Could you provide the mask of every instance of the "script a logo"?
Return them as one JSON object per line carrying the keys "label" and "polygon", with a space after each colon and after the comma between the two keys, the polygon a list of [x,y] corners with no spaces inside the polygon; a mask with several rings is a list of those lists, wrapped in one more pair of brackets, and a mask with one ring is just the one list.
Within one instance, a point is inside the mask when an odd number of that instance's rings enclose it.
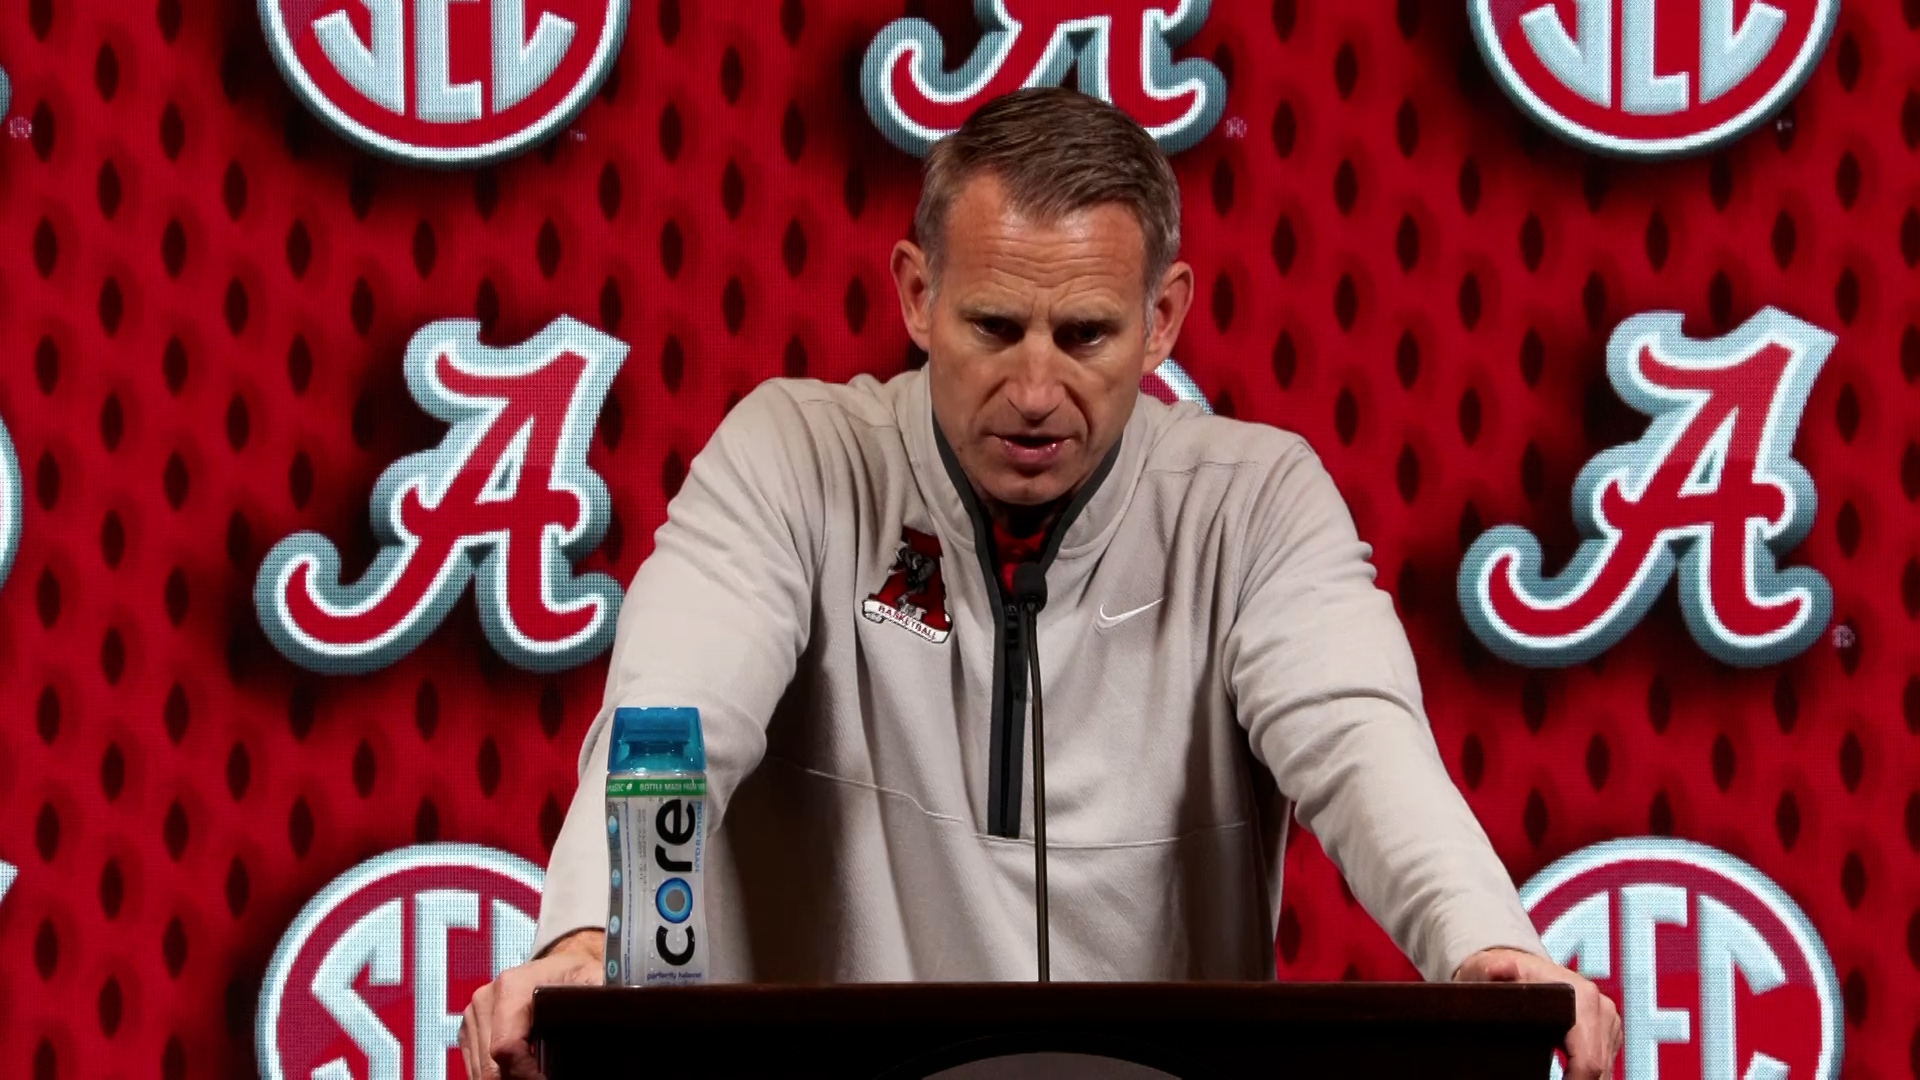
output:
{"label": "script a logo", "polygon": [[972,113],[988,101],[1024,87],[1061,85],[1070,69],[1077,69],[1079,90],[1119,107],[1146,128],[1168,154],[1191,148],[1217,124],[1225,108],[1226,82],[1219,69],[1203,59],[1172,60],[1171,49],[1192,37],[1205,22],[1211,0],[976,0],[976,13],[985,33],[971,57],[956,71],[946,71],[944,43],[935,27],[920,18],[905,18],[888,25],[870,45],[862,67],[862,89],[869,116],[894,146],[923,157],[937,140],[959,128]]}
{"label": "script a logo", "polygon": [[372,495],[372,522],[381,549],[368,570],[352,585],[341,584],[341,558],[333,543],[315,532],[295,534],[276,545],[264,561],[255,588],[255,605],[267,635],[284,655],[305,668],[327,674],[360,673],[387,666],[417,647],[444,619],[470,581],[474,581],[481,623],[494,650],[522,669],[549,673],[579,665],[610,647],[622,591],[606,574],[573,575],[571,564],[598,545],[612,517],[607,486],[586,462],[586,451],[603,402],[628,347],[570,318],[561,318],[522,346],[498,350],[478,343],[478,323],[458,319],[432,323],[413,336],[404,363],[409,388],[423,409],[452,425],[439,447],[403,458],[384,472]]}
{"label": "script a logo", "polygon": [[[1550,957],[1592,979],[1620,1008],[1625,1038],[1623,1080],[1694,1077],[1704,1080],[1834,1080],[1839,1074],[1844,1033],[1838,984],[1828,951],[1806,916],[1778,886],[1751,866],[1709,846],[1670,838],[1646,837],[1605,842],[1574,853],[1546,868],[1519,891]],[[1563,1075],[1556,1061],[1553,1080]]]}
{"label": "script a logo", "polygon": [[314,114],[344,136],[374,152],[415,163],[446,166],[475,165],[522,152],[561,129],[582,109],[611,69],[625,29],[629,0],[258,0],[269,49],[290,86]]}
{"label": "script a logo", "polygon": [[1140,388],[1143,393],[1165,404],[1192,403],[1210,415],[1214,412],[1203,392],[1181,365],[1170,356],[1152,372],[1143,377]]}
{"label": "script a logo", "polygon": [[1800,89],[1823,52],[1837,17],[1837,0],[1470,0],[1471,21],[1481,50],[1505,93],[1539,122],[1570,142],[1604,153],[1649,158],[1695,154],[1740,137],[1770,117]]}
{"label": "script a logo", "polygon": [[1520,665],[1548,667],[1580,663],[1612,647],[1641,619],[1678,568],[1682,612],[1695,642],[1726,664],[1751,667],[1780,662],[1805,650],[1824,630],[1833,608],[1830,584],[1812,568],[1777,569],[1777,559],[1803,540],[1813,521],[1817,494],[1809,475],[1789,454],[1811,387],[1836,339],[1825,332],[1770,307],[1724,338],[1697,341],[1683,336],[1679,314],[1655,312],[1630,319],[1617,328],[1608,345],[1608,374],[1621,398],[1654,421],[1640,441],[1600,453],[1580,472],[1574,487],[1572,510],[1583,540],[1565,571],[1543,579],[1541,547],[1532,533],[1512,525],[1483,533],[1466,554],[1457,585],[1468,627],[1495,653]]}
{"label": "script a logo", "polygon": [[22,539],[23,521],[22,478],[16,452],[10,435],[4,423],[0,423],[0,584],[4,584],[10,573]]}
{"label": "script a logo", "polygon": [[543,875],[536,866],[502,851],[465,844],[431,844],[391,851],[349,870],[311,899],[288,929],[269,964],[258,1005],[256,1047],[264,1080],[441,1080],[466,1074],[456,1049],[462,1010],[476,988],[528,958],[535,934]]}

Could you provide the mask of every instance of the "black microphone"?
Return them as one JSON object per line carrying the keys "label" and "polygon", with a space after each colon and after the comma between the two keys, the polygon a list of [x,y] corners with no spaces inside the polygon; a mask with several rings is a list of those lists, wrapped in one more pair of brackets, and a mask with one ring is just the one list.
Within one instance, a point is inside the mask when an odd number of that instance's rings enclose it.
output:
{"label": "black microphone", "polygon": [[1043,703],[1037,645],[1037,615],[1047,602],[1047,587],[1044,566],[1029,562],[1016,565],[1013,576],[1013,599],[1022,610],[1022,631],[1027,653],[1033,721],[1033,785],[1038,982],[1050,982],[1046,830]]}

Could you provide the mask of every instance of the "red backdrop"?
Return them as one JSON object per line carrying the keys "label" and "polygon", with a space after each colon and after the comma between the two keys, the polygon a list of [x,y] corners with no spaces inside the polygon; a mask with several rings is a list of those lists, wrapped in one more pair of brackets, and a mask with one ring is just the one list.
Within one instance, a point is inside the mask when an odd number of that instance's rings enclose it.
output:
{"label": "red backdrop", "polygon": [[[373,555],[367,496],[384,468],[442,433],[409,398],[398,363],[411,332],[435,318],[475,315],[505,345],[568,313],[632,345],[588,457],[612,489],[615,526],[582,568],[630,578],[692,458],[730,403],[771,375],[892,374],[909,362],[884,263],[917,198],[916,162],[886,144],[860,107],[858,62],[877,30],[906,10],[896,2],[637,0],[616,72],[566,134],[524,158],[464,174],[418,171],[357,153],[310,116],[277,75],[247,0],[9,1],[0,4],[0,62],[13,78],[15,123],[0,142],[0,398],[25,476],[25,535],[0,599],[0,857],[21,870],[0,911],[0,1068],[34,1076],[251,1074],[255,999],[272,949],[305,900],[349,867],[380,851],[435,838],[489,844],[543,865],[574,785],[574,752],[600,697],[604,660],[552,678],[513,670],[489,650],[469,598],[417,652],[364,678],[312,676],[279,657],[260,630],[250,591],[265,549],[302,528],[334,538],[354,575]],[[1779,120],[1719,153],[1668,165],[1609,162],[1557,144],[1499,94],[1471,40],[1463,3],[1218,2],[1187,54],[1213,59],[1232,87],[1224,123],[1177,161],[1202,299],[1176,354],[1221,412],[1301,431],[1340,483],[1413,637],[1440,751],[1517,881],[1594,840],[1651,833],[1696,838],[1753,863],[1801,905],[1830,947],[1846,1001],[1847,1076],[1920,1075],[1920,688],[1910,627],[1919,613],[1920,305],[1910,289],[1920,252],[1920,4],[1850,3],[1807,89]],[[1736,672],[1693,645],[1669,591],[1642,625],[1599,661],[1530,673],[1496,660],[1467,633],[1452,592],[1465,544],[1503,520],[1538,530],[1552,560],[1572,550],[1569,490],[1583,462],[1644,428],[1606,384],[1602,346],[1618,320],[1646,309],[1682,310],[1694,335],[1722,334],[1770,303],[1839,335],[1795,445],[1821,494],[1815,529],[1788,561],[1818,567],[1834,585],[1836,634],[1778,668]],[[1408,977],[1412,970],[1351,900],[1309,837],[1292,848],[1277,948],[1283,978]],[[966,2],[911,4],[942,27],[957,58],[979,33]]]}

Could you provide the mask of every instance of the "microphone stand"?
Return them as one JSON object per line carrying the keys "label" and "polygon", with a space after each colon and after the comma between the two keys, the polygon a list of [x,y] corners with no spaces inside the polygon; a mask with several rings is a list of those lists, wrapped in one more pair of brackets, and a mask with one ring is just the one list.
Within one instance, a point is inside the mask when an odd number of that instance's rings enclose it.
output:
{"label": "microphone stand", "polygon": [[1029,698],[1032,703],[1036,920],[1038,982],[1050,982],[1044,746],[1044,715],[1037,644],[1037,614],[1047,601],[1044,569],[1037,563],[1024,563],[1015,568],[1014,593],[1022,611],[1022,629],[1029,667]]}

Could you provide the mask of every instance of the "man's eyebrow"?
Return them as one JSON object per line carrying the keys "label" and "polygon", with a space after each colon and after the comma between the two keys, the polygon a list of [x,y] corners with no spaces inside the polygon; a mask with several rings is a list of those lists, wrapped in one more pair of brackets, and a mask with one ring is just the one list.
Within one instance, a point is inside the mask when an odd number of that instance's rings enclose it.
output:
{"label": "man's eyebrow", "polygon": [[963,302],[960,306],[960,315],[968,321],[977,321],[987,319],[998,319],[1015,322],[1023,322],[1023,318],[1009,308],[987,301]]}
{"label": "man's eyebrow", "polygon": [[1091,328],[1109,332],[1118,331],[1124,324],[1124,316],[1116,311],[1100,310],[1094,311],[1070,313],[1056,320],[1056,327],[1070,327]]}

